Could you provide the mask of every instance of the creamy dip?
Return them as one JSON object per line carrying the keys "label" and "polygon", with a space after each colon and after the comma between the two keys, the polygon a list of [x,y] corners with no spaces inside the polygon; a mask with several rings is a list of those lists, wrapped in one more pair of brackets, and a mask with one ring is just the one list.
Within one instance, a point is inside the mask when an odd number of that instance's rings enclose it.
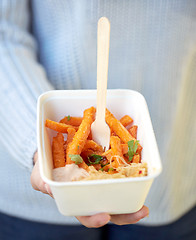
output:
{"label": "creamy dip", "polygon": [[89,175],[89,174],[85,169],[77,167],[79,166],[75,164],[68,164],[64,167],[56,168],[52,170],[53,179],[54,181],[63,182],[76,181],[82,178],[88,177]]}
{"label": "creamy dip", "polygon": [[109,174],[106,172],[102,171],[98,171],[92,166],[89,167],[89,172],[88,172],[82,168],[79,168],[78,165],[74,164],[69,164],[64,167],[58,168],[53,169],[53,180],[60,182],[78,181],[81,180],[89,180],[108,179],[117,178],[136,177],[140,177],[147,176],[147,163],[133,163],[129,165],[124,167],[120,167],[116,169],[118,172],[113,174]]}

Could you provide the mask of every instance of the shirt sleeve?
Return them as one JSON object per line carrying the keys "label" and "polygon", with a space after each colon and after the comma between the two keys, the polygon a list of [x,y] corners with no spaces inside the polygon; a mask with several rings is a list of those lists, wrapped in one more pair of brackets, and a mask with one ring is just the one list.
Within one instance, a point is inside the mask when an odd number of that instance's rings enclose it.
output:
{"label": "shirt sleeve", "polygon": [[0,3],[0,144],[2,144],[7,152],[22,166],[30,170],[32,169],[33,163],[33,156],[37,148],[36,139],[36,111],[37,99],[40,94],[53,88],[48,81],[43,67],[38,63],[37,58],[36,42],[29,32],[29,2],[26,0],[1,0]]}

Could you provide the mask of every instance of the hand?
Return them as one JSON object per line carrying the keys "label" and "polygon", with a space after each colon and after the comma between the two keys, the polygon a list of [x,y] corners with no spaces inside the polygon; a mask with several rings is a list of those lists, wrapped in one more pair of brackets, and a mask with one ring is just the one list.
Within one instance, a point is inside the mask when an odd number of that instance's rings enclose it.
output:
{"label": "hand", "polygon": [[[145,206],[143,206],[140,210],[134,213],[128,214],[110,215],[107,213],[101,213],[90,216],[80,216],[76,217],[83,225],[89,228],[96,228],[101,227],[105,225],[110,221],[118,225],[132,224],[137,222],[141,220],[143,218],[149,215],[149,209]],[[48,194],[53,198],[52,193],[48,184],[44,183],[40,175],[39,166],[38,155],[36,151],[34,158],[34,163],[35,163],[31,176],[31,182],[32,186],[35,190],[40,191],[43,193]]]}
{"label": "hand", "polygon": [[52,197],[53,197],[52,193],[48,184],[45,183],[42,179],[40,175],[39,166],[38,155],[37,151],[34,156],[34,165],[31,175],[31,184],[34,189],[38,191],[41,191],[42,193],[50,195]]}
{"label": "hand", "polygon": [[95,215],[89,216],[80,216],[76,218],[85,226],[89,228],[96,228],[101,227],[105,225],[110,221],[115,224],[119,225],[132,224],[136,223],[142,219],[143,218],[149,215],[149,209],[145,206],[143,206],[140,210],[134,213],[128,214],[108,215],[110,214],[104,213],[100,213]]}

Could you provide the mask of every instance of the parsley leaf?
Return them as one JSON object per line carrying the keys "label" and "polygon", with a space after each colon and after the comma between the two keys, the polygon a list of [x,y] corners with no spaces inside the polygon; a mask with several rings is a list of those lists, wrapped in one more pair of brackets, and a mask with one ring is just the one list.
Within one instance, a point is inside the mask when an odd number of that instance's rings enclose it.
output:
{"label": "parsley leaf", "polygon": [[68,122],[69,120],[70,122],[70,118],[71,118],[69,114],[67,117]]}
{"label": "parsley leaf", "polygon": [[115,169],[111,167],[111,168],[108,169],[108,173],[110,171],[113,171]]}
{"label": "parsley leaf", "polygon": [[107,163],[107,164],[101,166],[104,166],[100,169],[99,170],[103,171],[105,166],[106,166],[111,163]]}
{"label": "parsley leaf", "polygon": [[[100,162],[103,158],[102,156],[94,154],[92,154],[88,159],[88,161],[92,164],[99,164]],[[90,160],[95,160],[93,162]]]}
{"label": "parsley leaf", "polygon": [[137,139],[134,144],[134,140],[130,140],[132,141],[128,141],[127,145],[128,143],[128,150],[129,162],[132,161],[134,155],[136,155],[136,153],[138,146],[139,141]]}
{"label": "parsley leaf", "polygon": [[71,159],[71,160],[75,162],[76,165],[77,163],[77,165],[82,163],[83,161],[82,157],[79,155],[70,154],[68,155]]}

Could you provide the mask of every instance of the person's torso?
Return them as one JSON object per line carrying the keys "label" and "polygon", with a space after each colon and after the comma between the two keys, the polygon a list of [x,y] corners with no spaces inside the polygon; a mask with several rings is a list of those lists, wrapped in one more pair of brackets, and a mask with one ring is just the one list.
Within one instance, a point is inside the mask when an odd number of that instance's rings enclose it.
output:
{"label": "person's torso", "polygon": [[[156,180],[152,189],[158,189],[160,184],[163,184],[165,177],[168,181],[172,179],[172,175],[174,170],[169,170],[169,160],[168,153],[173,143],[173,128],[179,106],[178,103],[184,97],[182,93],[182,85],[186,87],[188,92],[193,90],[191,86],[195,87],[195,81],[191,78],[187,78],[187,71],[192,71],[193,67],[196,62],[196,2],[179,0],[143,1],[109,1],[89,1],[85,0],[79,1],[42,1],[34,0],[32,5],[33,17],[33,25],[34,33],[38,42],[40,63],[45,67],[49,79],[56,89],[89,89],[96,88],[96,55],[97,33],[97,21],[102,16],[106,16],[109,20],[111,24],[110,50],[109,65],[108,88],[113,88],[132,89],[141,92],[146,98],[149,108],[163,163],[164,170],[159,180]],[[160,203],[164,198],[161,193],[157,199],[152,201],[153,196],[149,197],[148,203],[158,208]],[[163,185],[163,190],[169,194],[173,191],[173,187]],[[183,164],[181,169],[173,175],[178,174],[185,175]],[[189,111],[195,115],[195,110],[191,104]],[[176,187],[177,180],[173,179]],[[171,159],[177,164],[176,159]],[[173,201],[170,207],[174,205]],[[194,97],[191,101],[195,101]]]}

